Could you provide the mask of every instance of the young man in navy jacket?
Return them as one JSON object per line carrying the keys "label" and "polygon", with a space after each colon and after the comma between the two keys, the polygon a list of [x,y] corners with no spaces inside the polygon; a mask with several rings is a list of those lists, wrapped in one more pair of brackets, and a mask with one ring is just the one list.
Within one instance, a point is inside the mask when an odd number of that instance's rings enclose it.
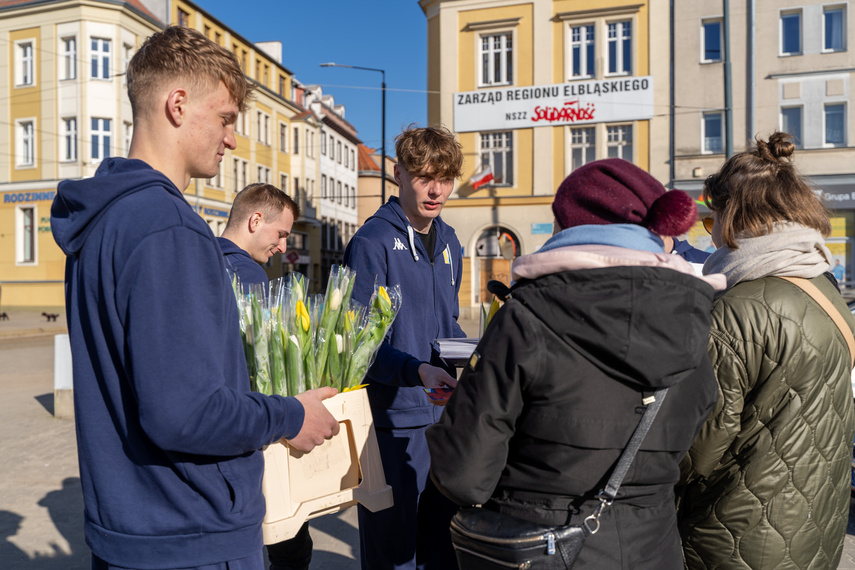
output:
{"label": "young man in navy jacket", "polygon": [[51,212],[52,235],[66,254],[66,304],[73,361],[75,411],[79,461],[85,508],[84,530],[96,570],[119,568],[235,570],[263,570],[261,523],[266,507],[261,491],[263,460],[260,448],[285,436],[298,449],[308,450],[338,432],[339,425],[321,403],[336,390],[318,390],[291,399],[251,393],[239,331],[237,307],[217,240],[181,194],[191,179],[215,176],[226,149],[235,149],[233,126],[239,112],[246,110],[250,89],[235,56],[191,28],[171,27],[148,38],[130,62],[126,75],[135,128],[128,158],[106,158],[92,179],[61,182]]}
{"label": "young man in navy jacket", "polygon": [[367,375],[369,398],[386,478],[393,489],[394,507],[373,513],[358,506],[362,569],[412,568],[454,569],[457,565],[450,542],[448,524],[457,507],[438,492],[428,478],[430,462],[424,430],[439,419],[442,408],[432,404],[424,388],[456,387],[455,371],[440,361],[430,345],[434,339],[465,336],[457,321],[459,311],[458,298],[461,276],[461,247],[453,229],[438,217],[461,172],[463,158],[461,148],[453,134],[443,127],[411,128],[397,136],[394,175],[399,185],[399,198],[392,197],[356,232],[345,251],[344,263],[356,271],[353,299],[367,304],[376,284],[402,287],[402,306]]}
{"label": "young man in navy jacket", "polygon": [[226,227],[218,241],[226,261],[226,267],[236,273],[245,289],[250,284],[261,284],[266,290],[268,283],[268,277],[261,265],[266,263],[275,253],[285,253],[287,240],[294,222],[300,215],[300,208],[286,193],[272,185],[263,183],[255,183],[247,186],[235,195]]}

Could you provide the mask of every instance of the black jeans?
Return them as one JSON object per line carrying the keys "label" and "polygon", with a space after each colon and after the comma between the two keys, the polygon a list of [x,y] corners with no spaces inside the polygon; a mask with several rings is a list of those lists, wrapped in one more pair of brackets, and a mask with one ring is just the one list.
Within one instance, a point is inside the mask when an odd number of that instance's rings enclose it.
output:
{"label": "black jeans", "polygon": [[308,522],[306,522],[293,538],[274,544],[267,545],[270,570],[308,570],[312,557],[313,541],[310,535]]}

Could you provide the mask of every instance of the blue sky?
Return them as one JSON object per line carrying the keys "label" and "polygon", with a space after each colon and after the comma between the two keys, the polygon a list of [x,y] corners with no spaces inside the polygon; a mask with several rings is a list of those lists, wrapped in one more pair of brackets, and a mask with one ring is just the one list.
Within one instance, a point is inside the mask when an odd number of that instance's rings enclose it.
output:
{"label": "blue sky", "polygon": [[426,98],[426,20],[417,0],[324,0],[307,1],[278,0],[194,0],[200,7],[251,42],[280,41],[283,46],[283,63],[302,84],[318,84],[346,108],[345,116],[356,128],[363,143],[379,150],[381,138],[381,73],[339,68],[320,68],[320,63],[328,62],[383,69],[386,73],[386,128],[387,154],[394,154],[394,138],[409,122],[424,125],[427,119]]}

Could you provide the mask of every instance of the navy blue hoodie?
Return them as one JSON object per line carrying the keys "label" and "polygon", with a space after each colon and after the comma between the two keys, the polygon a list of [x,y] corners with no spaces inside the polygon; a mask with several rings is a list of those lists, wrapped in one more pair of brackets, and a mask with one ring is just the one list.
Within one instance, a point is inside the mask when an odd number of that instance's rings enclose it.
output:
{"label": "navy blue hoodie", "polygon": [[430,403],[421,383],[417,368],[424,362],[442,366],[430,344],[436,338],[466,337],[456,320],[459,314],[458,295],[462,273],[461,247],[453,229],[438,217],[432,221],[436,229],[436,246],[430,256],[406,218],[397,197],[392,196],[353,236],[345,251],[344,264],[357,272],[352,298],[367,305],[373,292],[376,276],[378,285],[386,286],[401,285],[402,306],[367,375],[369,381],[368,394],[375,424],[379,427],[413,427],[433,424],[440,416],[443,409]]}
{"label": "navy blue hoodie", "polygon": [[266,508],[261,491],[263,459],[258,449],[282,437],[294,437],[302,426],[303,408],[297,400],[250,393],[235,300],[216,238],[170,180],[141,161],[116,158],[103,161],[94,178],[61,183],[51,210],[51,224],[55,240],[66,254],[66,306],[72,352],[78,453],[85,507],[85,537],[94,554],[114,565],[143,569],[189,567],[232,560],[256,554],[262,546],[261,523]]}
{"label": "navy blue hoodie", "polygon": [[222,237],[218,237],[217,241],[225,259],[226,267],[237,275],[241,282],[242,288],[246,291],[250,291],[251,284],[258,284],[262,286],[265,296],[268,292],[269,280],[266,273],[259,263],[252,258],[249,253],[241,248],[229,239]]}

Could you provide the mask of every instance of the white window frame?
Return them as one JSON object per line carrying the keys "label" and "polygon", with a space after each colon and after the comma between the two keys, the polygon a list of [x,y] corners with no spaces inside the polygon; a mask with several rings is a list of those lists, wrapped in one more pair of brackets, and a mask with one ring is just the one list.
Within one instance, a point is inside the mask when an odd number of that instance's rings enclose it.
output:
{"label": "white window frame", "polygon": [[208,179],[208,185],[211,187],[221,189],[223,188],[224,174],[224,166],[225,162],[221,161],[218,165],[218,170],[216,175],[212,178]]}
{"label": "white window frame", "polygon": [[129,155],[130,149],[133,133],[133,123],[125,121],[123,124],[123,147],[124,157],[127,157]]}
{"label": "white window frame", "polygon": [[[802,55],[804,48],[803,41],[804,37],[803,13],[801,9],[793,10],[793,8],[779,11],[778,25],[779,29],[778,50],[780,57],[786,57]],[[798,51],[784,51],[784,18],[797,15],[799,24],[798,37]]]}
{"label": "white window frame", "polygon": [[299,127],[294,127],[293,131],[293,135],[292,144],[293,154],[298,155],[299,153]]}
{"label": "white window frame", "polygon": [[256,182],[270,184],[271,169],[269,167],[261,165],[257,165],[257,178]]}
{"label": "white window frame", "polygon": [[337,163],[341,164],[342,162],[342,145],[340,141],[337,141],[336,146],[336,159]]}
{"label": "white window frame", "polygon": [[284,122],[279,122],[279,150],[284,153],[288,153],[288,138],[290,126]]}
{"label": "white window frame", "polygon": [[336,197],[337,203],[341,204],[342,202],[342,183],[339,179],[339,181],[337,181],[336,190]]}
{"label": "white window frame", "polygon": [[127,85],[127,72],[129,65],[130,61],[133,56],[133,46],[124,42],[122,45],[122,81],[123,85]]}
{"label": "white window frame", "polygon": [[323,174],[321,176],[321,193],[320,198],[323,199],[327,198],[327,176]]}
{"label": "white window frame", "polygon": [[350,163],[349,156],[349,150],[346,144],[345,144],[343,148],[344,159],[344,166],[345,168],[349,168]]}
{"label": "white window frame", "polygon": [[[516,154],[514,150],[516,146],[515,130],[509,131],[488,131],[479,133],[478,153],[480,165],[490,164],[494,179],[490,184],[494,187],[515,187],[516,166],[515,164]],[[504,155],[503,162],[504,167],[500,172],[493,159],[498,152]],[[503,140],[500,146],[494,144],[497,139],[496,135],[500,135]],[[485,135],[488,141],[488,147],[484,146]]]}
{"label": "white window frame", "polygon": [[[34,203],[17,205],[15,209],[15,218],[16,228],[15,233],[16,239],[15,250],[16,266],[31,266],[38,265],[38,206]],[[26,218],[25,211],[31,211],[31,219],[29,233],[27,233]],[[31,242],[29,256],[27,256],[27,237]]]}
{"label": "white window frame", "polygon": [[[723,23],[723,19],[719,17],[717,18],[706,18],[701,20],[700,25],[700,62],[705,64],[708,63],[719,63],[723,61],[724,56]],[[719,57],[716,59],[707,59],[706,54],[707,24],[718,24],[719,34]]]}
{"label": "white window frame", "polygon": [[328,198],[331,202],[335,200],[335,195],[336,181],[334,178],[330,177],[329,182],[329,187]]}
{"label": "white window frame", "polygon": [[36,62],[35,39],[30,38],[25,40],[20,40],[15,42],[15,87],[33,87],[36,83]]}
{"label": "white window frame", "polygon": [[350,149],[351,155],[351,170],[356,170],[356,157],[354,149]]}
{"label": "white window frame", "polygon": [[[847,106],[845,101],[826,102],[823,106],[822,133],[823,147],[830,148],[846,147],[848,138],[847,119]],[[829,143],[827,137],[827,124],[828,108],[833,106],[836,107],[842,107],[843,111],[842,116],[842,141],[838,143]]]}
{"label": "white window frame", "polygon": [[[621,158],[631,162],[635,162],[635,147],[634,143],[635,139],[634,127],[633,123],[628,123],[624,124],[610,124],[606,125],[606,157],[612,158],[611,153],[611,149],[617,149],[617,154],[616,158]],[[619,133],[619,136],[613,138],[612,133]],[[628,155],[626,150],[627,146],[629,148]],[[627,132],[629,136],[624,136]]]}
{"label": "white window frame", "polygon": [[61,124],[60,133],[61,131],[60,142],[60,162],[68,163],[77,161],[79,149],[79,127],[77,117],[64,117],[60,119]]}
{"label": "white window frame", "polygon": [[[112,129],[113,121],[111,118],[95,117],[91,117],[90,122],[91,131],[90,132],[90,157],[92,162],[96,163],[112,156],[112,142],[113,138]],[[105,148],[108,150],[106,156],[100,156]],[[105,124],[108,125],[108,130],[103,130]],[[98,151],[98,156],[96,156],[96,148]],[[106,135],[106,140],[103,139]]]}
{"label": "white window frame", "polygon": [[61,58],[59,63],[61,71],[60,80],[72,80],[77,78],[77,36],[64,36],[60,38],[61,48]]}
{"label": "white window frame", "polygon": [[[704,112],[701,115],[701,154],[720,154],[724,152],[724,142],[726,134],[725,131],[724,116],[724,112],[720,110],[714,110],[710,111]],[[706,116],[718,115],[720,120],[721,128],[721,135],[720,150],[708,150],[706,147]]]}
{"label": "white window frame", "polygon": [[[569,38],[568,59],[568,80],[572,80],[592,78],[596,75],[596,61],[597,49],[596,45],[597,29],[595,22],[587,22],[575,23],[569,25],[567,33]],[[580,73],[575,75],[574,70],[576,62],[574,55],[574,49],[578,48],[580,54],[579,63]],[[574,39],[575,30],[579,30],[579,41]],[[593,51],[590,62],[588,56],[588,50],[589,46]],[[589,40],[587,37],[589,29],[593,37]]]}
{"label": "white window frame", "polygon": [[[831,5],[823,6],[822,31],[822,53],[834,53],[847,51],[848,27],[847,17],[848,15],[846,4],[835,4]],[[841,11],[842,19],[842,44],[839,49],[827,48],[827,27],[826,18],[828,13]]]}
{"label": "white window frame", "polygon": [[[583,165],[589,162],[596,160],[596,141],[597,137],[595,124],[577,127],[568,127],[568,131],[567,135],[570,142],[569,146],[570,150],[569,161],[570,171],[575,170],[578,166],[574,166],[574,151],[581,150],[583,157],[583,161],[579,166]],[[587,135],[591,135],[589,141]],[[577,139],[584,139],[577,142]]]}
{"label": "white window frame", "polygon": [[[797,149],[803,148],[804,132],[804,105],[785,105],[780,107],[779,116],[779,128],[782,132],[786,132],[794,137],[794,144]],[[799,116],[798,133],[792,133],[785,129],[784,120],[784,114],[785,110],[795,110],[796,108],[799,112]]]}
{"label": "white window frame", "polygon": [[327,138],[325,133],[321,131],[319,140],[320,144],[320,151],[321,155],[325,156],[327,151],[326,152],[327,146]]}
{"label": "white window frame", "polygon": [[17,119],[15,122],[15,164],[16,168],[21,169],[34,168],[36,165],[37,155],[36,157],[37,141],[36,120],[33,116],[27,118]]}
{"label": "white window frame", "polygon": [[280,190],[281,190],[290,196],[289,181],[289,174],[281,172],[279,174],[279,178]]}
{"label": "white window frame", "polygon": [[265,145],[269,146],[270,142],[270,115],[262,111],[257,111],[257,141]]}
{"label": "white window frame", "polygon": [[248,172],[249,161],[237,157],[233,157],[232,168],[232,173],[234,181],[234,192],[237,193],[247,186]]}
{"label": "white window frame", "polygon": [[[477,35],[478,87],[489,87],[513,85],[517,69],[514,45],[518,44],[513,30],[494,30]],[[497,53],[499,57],[500,74],[497,80],[495,71]],[[500,44],[497,49],[495,42],[496,38],[502,38]],[[510,65],[510,77],[508,77],[508,65]],[[485,70],[485,55],[487,56]],[[485,50],[485,39],[487,50]],[[485,72],[487,80],[485,82]]]}
{"label": "white window frame", "polygon": [[[605,68],[604,75],[608,77],[621,76],[630,76],[634,73],[635,66],[634,62],[636,49],[633,34],[636,27],[634,22],[634,18],[622,18],[618,20],[607,21],[605,26],[606,44],[606,51],[604,55]],[[628,70],[624,69],[626,67],[624,59],[623,46],[625,39],[624,34],[627,24],[629,28],[630,58]],[[613,43],[617,44],[616,53],[616,72],[609,71],[611,60],[610,54],[611,50],[610,45]],[[615,38],[610,37],[610,30],[611,26],[616,26],[616,34]]]}
{"label": "white window frame", "polygon": [[[110,80],[112,67],[112,40],[107,38],[95,37],[90,37],[90,78],[97,80]],[[96,67],[93,74],[93,65]],[[106,78],[102,75],[106,73]]]}

